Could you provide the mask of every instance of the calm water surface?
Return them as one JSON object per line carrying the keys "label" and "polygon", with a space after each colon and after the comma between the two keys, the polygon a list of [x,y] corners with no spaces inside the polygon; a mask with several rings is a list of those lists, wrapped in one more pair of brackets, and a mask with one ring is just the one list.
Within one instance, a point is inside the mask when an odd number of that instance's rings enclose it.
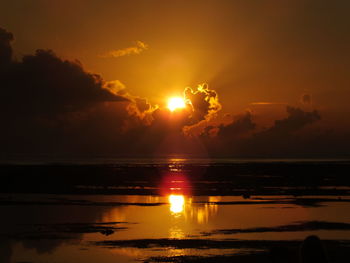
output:
{"label": "calm water surface", "polygon": [[[90,173],[88,178],[98,178],[89,181],[81,188],[66,188],[87,191],[103,191],[110,179],[118,179],[112,191],[120,191],[118,187],[135,191],[132,195],[94,194],[84,195],[50,194],[19,194],[15,192],[18,183],[20,191],[25,191],[30,187],[41,190],[34,181],[21,173],[27,169],[6,167],[8,173],[16,171],[16,182],[11,182],[12,190],[0,195],[0,263],[74,263],[78,262],[93,263],[160,261],[160,257],[171,263],[171,257],[230,255],[256,253],[267,249],[263,242],[282,242],[301,241],[310,234],[316,234],[323,240],[350,241],[350,216],[349,181],[342,175],[343,167],[349,167],[349,162],[328,166],[329,159],[322,162],[322,168],[315,170],[318,164],[315,160],[300,160],[294,165],[292,160],[283,160],[292,165],[282,166],[279,160],[264,160],[245,163],[241,160],[223,160],[211,173],[204,175],[205,169],[196,169],[203,166],[211,167],[209,160],[197,160],[195,168],[185,159],[172,159],[148,164],[142,160],[129,164],[134,168],[133,179],[129,174],[128,162],[107,167],[113,177],[105,173],[100,186],[93,185],[106,169],[102,166]],[[324,172],[322,180],[317,180],[317,176],[305,181],[298,171],[305,171],[307,167],[308,175]],[[50,182],[50,191],[59,191],[63,186],[61,173],[51,179],[61,183],[57,186]],[[285,167],[297,168],[296,173],[299,179],[295,181],[292,174],[282,178],[279,171],[287,172]],[[56,166],[34,169],[45,179],[45,173],[50,174]],[[289,195],[267,195],[262,193],[282,192],[291,186],[293,188]],[[85,174],[90,168],[78,169],[80,181],[84,182]],[[300,195],[300,193],[317,193],[320,188],[323,196],[307,195]],[[327,177],[328,171],[335,171],[331,167],[338,169],[335,177]],[[138,194],[148,188],[156,195]],[[199,176],[191,178],[191,171],[200,171]],[[76,171],[74,165],[63,171]],[[236,192],[241,189],[238,195],[229,195],[226,193]],[[25,179],[31,186],[20,184]],[[288,184],[284,184],[284,178],[289,178]],[[312,166],[299,163],[312,162]],[[161,167],[153,170],[149,166]],[[200,194],[205,193],[217,193],[213,195]],[[110,159],[102,163],[112,163]],[[147,182],[149,176],[154,179]],[[309,188],[303,187],[306,182]],[[221,189],[227,192],[220,194]]]}
{"label": "calm water surface", "polygon": [[[126,240],[161,239],[204,239],[223,240],[227,239],[252,240],[301,240],[310,234],[317,234],[323,239],[345,240],[350,238],[349,232],[341,229],[335,230],[313,230],[280,232],[274,231],[274,227],[291,225],[301,221],[321,221],[350,223],[350,204],[346,202],[324,202],[320,205],[312,206],[293,204],[288,197],[276,196],[272,197],[261,196],[256,200],[253,196],[249,199],[232,196],[206,196],[194,197],[177,194],[170,194],[166,196],[87,196],[21,195],[11,196],[3,194],[2,199],[9,198],[19,203],[1,206],[2,260],[1,262],[127,262],[142,260],[155,256],[204,255],[241,253],[250,249],[236,248],[209,248],[205,250],[194,247],[186,248],[161,247],[150,245],[144,248],[128,244]],[[252,229],[260,227],[272,228],[266,232],[234,233],[226,233],[215,231],[226,229]],[[104,231],[87,229],[93,224],[104,227],[117,227],[107,235]],[[123,241],[117,245],[100,245],[97,241]],[[268,203],[269,200],[285,200],[281,203]],[[20,200],[32,203],[21,206]],[[80,205],[84,202],[90,201],[89,205]],[[37,203],[38,199],[49,204]],[[74,205],[74,200],[81,203]]]}

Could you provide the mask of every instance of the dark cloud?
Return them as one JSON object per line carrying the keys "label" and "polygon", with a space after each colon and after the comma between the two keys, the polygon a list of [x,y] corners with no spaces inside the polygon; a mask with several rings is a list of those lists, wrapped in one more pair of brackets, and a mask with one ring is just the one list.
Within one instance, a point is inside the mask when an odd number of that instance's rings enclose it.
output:
{"label": "dark cloud", "polygon": [[247,142],[244,148],[245,154],[258,156],[260,155],[269,157],[270,156],[276,157],[277,156],[281,157],[290,156],[303,156],[308,150],[309,145],[303,143],[301,139],[303,136],[303,128],[321,119],[320,114],[316,110],[308,112],[298,108],[287,106],[286,109],[288,116],[283,119],[275,121],[273,126],[260,132],[254,134]]}
{"label": "dark cloud", "polygon": [[157,106],[153,106],[148,101],[146,98],[142,98],[134,96],[132,96],[128,94],[127,97],[130,101],[131,103],[128,104],[127,109],[129,114],[137,117],[141,120],[142,120],[144,124],[150,125],[150,124],[153,120],[152,116],[152,112],[156,110]]}
{"label": "dark cloud", "polygon": [[221,105],[218,99],[218,95],[215,90],[209,89],[208,84],[202,84],[197,87],[194,91],[192,88],[186,88],[184,94],[186,99],[189,100],[193,110],[192,117],[194,123],[198,122],[205,119],[210,119],[214,115],[221,109]]}
{"label": "dark cloud", "polygon": [[13,38],[12,34],[2,30],[3,53],[9,54],[6,61],[8,67],[1,71],[0,79],[2,98],[0,105],[0,116],[5,126],[0,132],[0,141],[2,145],[2,154],[12,154],[35,155],[46,154],[65,155],[69,154],[98,155],[142,155],[156,152],[191,151],[189,144],[193,145],[183,133],[184,127],[190,127],[204,120],[210,120],[221,108],[217,93],[206,85],[201,85],[194,89],[187,88],[184,95],[189,104],[185,109],[172,112],[165,108],[153,105],[146,99],[129,94],[121,81],[104,81],[100,75],[87,72],[79,61],[68,61],[57,56],[52,50],[37,50],[34,55],[26,55],[19,61],[11,60],[12,52],[10,42]]}
{"label": "dark cloud", "polygon": [[140,112],[143,112],[147,111],[151,109],[151,105],[148,103],[146,99],[139,98],[135,98],[135,102],[137,107]]}
{"label": "dark cloud", "polygon": [[297,131],[305,126],[321,119],[320,114],[315,110],[311,112],[306,112],[299,108],[295,108],[287,105],[286,110],[288,114],[287,118],[280,120],[276,120],[274,126],[273,126],[264,133],[266,133],[271,134],[269,133],[276,134],[276,133],[283,134],[287,134],[291,132]]}
{"label": "dark cloud", "polygon": [[187,111],[189,114],[188,122],[184,124],[182,131],[187,136],[193,137],[197,136],[210,126],[211,121],[217,117],[218,113],[221,109],[221,104],[220,104],[217,92],[214,90],[209,88],[207,84],[201,84],[195,89],[187,87],[184,92],[184,97],[190,107],[188,107]]}
{"label": "dark cloud", "polygon": [[209,150],[213,155],[224,156],[240,154],[242,152],[241,148],[244,146],[248,136],[250,137],[256,126],[252,119],[252,115],[249,111],[245,114],[237,117],[231,123],[227,124],[220,124],[216,126],[207,126],[204,131],[200,136],[205,143]]}
{"label": "dark cloud", "polygon": [[12,56],[12,52],[11,41],[15,40],[14,39],[13,34],[9,32],[4,29],[0,28],[0,67],[7,65],[11,62]]}
{"label": "dark cloud", "polygon": [[112,139],[112,133],[117,138],[116,133],[122,131],[126,119],[133,120],[126,110],[126,104],[131,103],[129,99],[118,92],[124,88],[120,82],[111,83],[104,81],[100,75],[87,72],[78,61],[65,60],[57,56],[52,50],[37,50],[34,55],[26,55],[19,61],[13,60],[10,42],[13,38],[12,34],[1,28],[0,33],[0,64],[7,67],[0,67],[0,91],[1,95],[0,108],[0,118],[2,125],[0,132],[1,153],[6,155],[7,153],[34,154],[53,153],[57,154],[71,151],[81,152],[98,147],[99,143],[104,146],[109,144],[105,141],[116,142]]}
{"label": "dark cloud", "polygon": [[0,80],[2,99],[1,107],[2,111],[23,115],[48,116],[56,115],[62,113],[77,111],[100,102],[113,101],[125,101],[125,98],[104,87],[105,83],[99,75],[85,72],[80,63],[61,59],[51,51],[47,50],[37,50],[35,55],[28,55],[23,57],[22,61],[18,62],[12,62],[10,69],[3,73]]}
{"label": "dark cloud", "polygon": [[232,136],[234,133],[234,135],[245,134],[255,129],[256,125],[252,120],[252,116],[250,112],[247,112],[245,115],[241,116],[236,120],[230,124],[226,125],[221,124],[219,127],[217,136],[226,137]]}
{"label": "dark cloud", "polygon": [[307,104],[311,104],[312,100],[312,98],[310,94],[303,94],[301,98],[301,102],[304,104],[309,105]]}
{"label": "dark cloud", "polygon": [[[37,50],[34,55],[27,55],[17,62],[12,57],[12,49],[10,43],[13,39],[12,34],[1,28],[0,33],[0,120],[2,125],[0,131],[0,158],[16,155],[27,156],[38,155],[69,156],[120,156],[125,157],[156,156],[174,153],[197,154],[203,156],[270,157],[312,156],[319,153],[326,155],[346,154],[350,143],[347,135],[339,136],[335,133],[319,131],[306,133],[305,128],[321,119],[319,112],[315,110],[307,111],[290,106],[286,106],[287,118],[276,120],[270,128],[260,128],[254,121],[255,114],[248,112],[234,118],[222,118],[219,114],[221,106],[217,92],[204,84],[194,88],[186,88],[184,92],[187,107],[172,112],[165,107],[151,104],[148,99],[130,95],[121,81],[116,80],[107,82],[99,75],[87,72],[78,61],[63,60],[50,50]],[[305,94],[302,99],[305,105],[311,101],[311,95]]]}
{"label": "dark cloud", "polygon": [[288,116],[283,119],[275,121],[273,126],[256,132],[256,124],[253,122],[251,113],[241,116],[228,125],[223,125],[207,127],[206,132],[201,135],[207,146],[215,155],[223,155],[247,157],[276,157],[295,156],[310,155],[309,148],[311,144],[305,142],[305,135],[299,132],[306,126],[320,120],[320,115],[317,110],[308,112],[298,108],[287,106],[286,109]]}

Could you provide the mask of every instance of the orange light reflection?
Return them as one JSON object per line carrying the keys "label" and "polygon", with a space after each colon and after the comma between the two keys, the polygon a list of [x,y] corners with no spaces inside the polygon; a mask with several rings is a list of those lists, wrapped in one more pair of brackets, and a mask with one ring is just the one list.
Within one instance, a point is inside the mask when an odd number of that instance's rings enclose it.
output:
{"label": "orange light reflection", "polygon": [[185,197],[182,195],[175,195],[171,194],[173,195],[169,195],[170,210],[171,212],[177,214],[175,213],[180,213],[184,211]]}

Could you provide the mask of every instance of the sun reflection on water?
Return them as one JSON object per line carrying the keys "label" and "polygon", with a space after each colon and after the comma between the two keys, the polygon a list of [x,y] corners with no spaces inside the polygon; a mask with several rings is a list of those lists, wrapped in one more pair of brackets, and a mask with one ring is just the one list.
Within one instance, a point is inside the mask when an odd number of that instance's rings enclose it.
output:
{"label": "sun reflection on water", "polygon": [[169,170],[172,171],[163,176],[162,181],[160,185],[160,194],[168,199],[170,214],[176,218],[181,218],[186,221],[190,221],[195,222],[199,224],[204,224],[208,223],[210,217],[217,213],[218,205],[215,203],[220,200],[220,197],[209,197],[205,199],[192,196],[191,191],[192,193],[190,178],[187,177],[185,172],[174,172],[174,169],[179,165],[176,161],[171,165],[169,165]]}
{"label": "sun reflection on water", "polygon": [[203,224],[208,223],[210,217],[215,215],[218,209],[218,205],[214,202],[220,201],[220,197],[212,197],[214,196],[209,197],[209,200],[204,203],[199,205],[193,204],[193,197],[188,197],[184,195],[178,194],[170,194],[168,197],[168,201],[170,205],[170,212],[174,217],[178,217],[183,216],[184,220],[188,220],[196,222],[199,224]]}
{"label": "sun reflection on water", "polygon": [[196,204],[196,201],[193,205],[193,196],[192,198],[188,198],[188,200],[185,199],[186,207],[184,211],[184,214],[185,220],[189,220],[193,222],[197,222],[199,224],[204,224],[208,223],[210,218],[216,215],[218,210],[218,206],[215,202],[221,201],[221,197],[213,196],[209,196],[209,200],[205,200],[204,204]]}
{"label": "sun reflection on water", "polygon": [[178,226],[175,225],[169,228],[169,238],[176,239],[180,239],[185,238],[185,234],[183,230],[183,229]]}
{"label": "sun reflection on water", "polygon": [[170,210],[171,212],[176,214],[181,213],[184,211],[185,199],[183,195],[172,195],[174,194],[168,196],[170,197],[168,198],[170,205]]}

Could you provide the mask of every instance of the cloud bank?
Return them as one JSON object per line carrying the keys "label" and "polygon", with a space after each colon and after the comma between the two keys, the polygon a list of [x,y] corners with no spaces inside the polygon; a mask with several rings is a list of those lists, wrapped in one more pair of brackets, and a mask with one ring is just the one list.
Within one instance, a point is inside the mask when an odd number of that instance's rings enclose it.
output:
{"label": "cloud bank", "polygon": [[[32,55],[26,55],[20,60],[14,60],[11,44],[15,37],[9,32],[0,28],[0,86],[1,90],[0,113],[1,127],[0,134],[0,158],[5,159],[14,156],[77,156],[156,157],[173,154],[185,154],[204,157],[294,157],[317,156],[343,156],[348,154],[349,138],[345,132],[342,136],[332,130],[322,130],[315,126],[322,118],[317,110],[307,110],[286,105],[286,117],[275,121],[271,127],[261,127],[254,121],[255,115],[249,111],[229,120],[224,119],[218,93],[206,84],[193,88],[188,87],[184,89],[184,98],[187,104],[186,108],[172,112],[166,108],[152,103],[147,99],[130,94],[121,81],[106,81],[99,75],[86,71],[80,62],[66,60],[58,56],[52,50],[38,50]],[[302,104],[311,104],[311,96],[306,94],[302,96]]]}

